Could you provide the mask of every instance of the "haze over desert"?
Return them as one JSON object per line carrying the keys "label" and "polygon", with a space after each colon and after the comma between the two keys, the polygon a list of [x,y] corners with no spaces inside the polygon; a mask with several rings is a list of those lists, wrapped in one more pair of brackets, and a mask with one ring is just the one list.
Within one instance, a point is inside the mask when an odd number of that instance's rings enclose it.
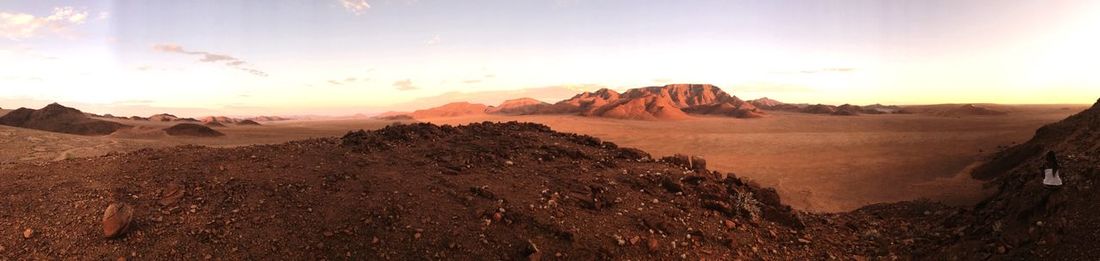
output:
{"label": "haze over desert", "polygon": [[0,196],[0,260],[976,260],[1100,260],[1100,117],[1100,5],[1097,1],[964,1],[888,2],[779,0],[775,1],[378,1],[374,0],[117,2],[117,0],[0,2]]}

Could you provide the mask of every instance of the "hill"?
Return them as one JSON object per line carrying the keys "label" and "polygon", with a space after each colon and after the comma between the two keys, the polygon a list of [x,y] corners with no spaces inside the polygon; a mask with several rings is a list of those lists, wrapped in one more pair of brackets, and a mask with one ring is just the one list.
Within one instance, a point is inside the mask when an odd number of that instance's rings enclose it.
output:
{"label": "hill", "polygon": [[206,126],[193,123],[181,123],[165,129],[164,130],[166,134],[172,136],[180,136],[203,137],[217,137],[224,136],[224,134],[218,131],[212,129]]}
{"label": "hill", "polygon": [[485,113],[501,114],[520,115],[533,114],[551,105],[550,104],[531,98],[521,98],[517,99],[506,100],[498,106],[487,108]]}
{"label": "hill", "polygon": [[[924,256],[936,250],[929,247],[948,238],[951,232],[939,228],[954,212],[926,201],[872,206],[849,213],[819,214],[796,212],[782,203],[774,190],[732,175],[708,170],[700,157],[677,156],[655,159],[644,152],[581,135],[555,132],[543,125],[514,123],[476,123],[457,127],[426,124],[396,125],[373,131],[351,132],[341,138],[310,139],[283,144],[228,148],[188,146],[144,150],[89,159],[69,160],[45,165],[29,164],[0,164],[0,194],[7,195],[0,205],[0,213],[16,213],[8,225],[0,227],[0,240],[8,248],[1,254],[16,257],[115,259],[121,257],[143,259],[529,259],[653,259],[852,259]],[[110,204],[133,210],[132,225],[116,239],[105,239],[101,232],[103,210]],[[111,227],[127,227],[117,219],[110,219]],[[41,201],[41,192],[50,192],[50,200]]]}
{"label": "hill", "polygon": [[79,110],[63,106],[56,103],[52,103],[42,108],[37,110],[25,108],[20,108],[6,114],[0,118],[0,125],[33,129],[63,133],[83,135],[108,135],[120,129],[131,127],[119,123],[91,118]]}
{"label": "hill", "polygon": [[[997,194],[977,206],[969,223],[961,232],[964,236],[950,246],[950,257],[973,259],[993,255],[1006,260],[1095,260],[1100,257],[1100,249],[1096,248],[1100,235],[1100,194],[1092,190],[1096,184],[1100,184],[1100,99],[1091,108],[1059,122],[1047,125],[1037,130],[1033,139],[999,153],[994,159],[975,170],[973,174],[976,178],[989,179],[999,188]],[[1064,185],[1057,189],[1043,187],[1040,171],[1046,153],[1051,151],[1057,153],[1063,178]]]}
{"label": "hill", "polygon": [[419,110],[410,113],[394,112],[387,112],[376,116],[373,118],[388,120],[400,120],[419,119],[432,118],[453,117],[484,114],[490,107],[486,105],[464,102],[455,102],[436,107]]}

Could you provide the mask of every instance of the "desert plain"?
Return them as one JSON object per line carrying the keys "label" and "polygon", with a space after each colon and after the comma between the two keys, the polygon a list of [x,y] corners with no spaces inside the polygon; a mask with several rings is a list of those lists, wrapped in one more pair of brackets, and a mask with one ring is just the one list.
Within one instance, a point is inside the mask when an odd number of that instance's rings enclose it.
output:
{"label": "desert plain", "polygon": [[[783,201],[797,209],[814,212],[835,212],[848,211],[871,204],[924,198],[960,206],[972,205],[982,199],[992,189],[983,189],[983,182],[970,178],[968,170],[982,163],[994,153],[1008,146],[1026,141],[1040,127],[1086,109],[1086,105],[989,105],[1010,113],[1002,115],[939,116],[925,113],[835,116],[776,111],[769,112],[767,117],[752,119],[700,116],[682,120],[660,121],[625,120],[567,115],[480,115],[420,119],[416,121],[455,125],[486,121],[500,122],[513,121],[542,123],[557,131],[586,134],[627,147],[633,147],[647,151],[658,157],[680,153],[705,157],[710,169],[734,173],[767,187],[775,187]],[[214,128],[227,136],[210,138],[168,136],[158,130],[176,123],[110,119],[134,127],[106,136],[84,136],[0,126],[0,162],[46,162],[105,155],[109,153],[192,144],[214,147],[235,147],[260,144],[274,144],[303,139],[339,136],[356,129],[377,129],[391,124],[412,122],[360,118],[261,122],[263,126],[233,126]],[[915,109],[929,109],[937,106],[911,106]]]}

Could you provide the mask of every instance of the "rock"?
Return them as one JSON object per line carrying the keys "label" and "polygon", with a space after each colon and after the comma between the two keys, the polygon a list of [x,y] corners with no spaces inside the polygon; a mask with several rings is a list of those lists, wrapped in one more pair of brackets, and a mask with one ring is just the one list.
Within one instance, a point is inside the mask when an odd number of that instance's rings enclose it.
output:
{"label": "rock", "polygon": [[630,244],[633,245],[634,245],[641,241],[639,240],[641,239],[640,236],[633,236],[633,237],[629,239]]}
{"label": "rock", "polygon": [[527,259],[530,261],[537,261],[541,260],[542,253],[541,252],[537,246],[532,241],[528,240],[528,245],[526,249],[525,250]]}
{"label": "rock", "polygon": [[691,156],[691,169],[699,173],[705,173],[707,170],[707,165],[706,161],[703,157],[699,156]]}
{"label": "rock", "polygon": [[683,192],[683,185],[679,180],[669,176],[664,176],[661,182],[662,187],[671,193]]}
{"label": "rock", "polygon": [[177,183],[169,183],[165,189],[160,200],[158,200],[158,203],[164,206],[172,205],[180,200],[184,195],[186,191],[183,186]]}
{"label": "rock", "polygon": [[730,220],[726,219],[727,220],[723,220],[723,223],[727,229],[731,229],[736,228],[736,223]]}
{"label": "rock", "polygon": [[655,238],[650,238],[647,243],[648,250],[652,252],[655,252],[659,250],[659,246],[660,242]]}
{"label": "rock", "polygon": [[25,239],[29,239],[33,237],[34,236],[34,232],[32,229],[28,228],[23,232],[23,236]]}
{"label": "rock", "polygon": [[124,234],[130,225],[133,217],[133,208],[127,204],[123,203],[113,203],[106,208],[102,221],[103,231],[105,238],[113,238]]}

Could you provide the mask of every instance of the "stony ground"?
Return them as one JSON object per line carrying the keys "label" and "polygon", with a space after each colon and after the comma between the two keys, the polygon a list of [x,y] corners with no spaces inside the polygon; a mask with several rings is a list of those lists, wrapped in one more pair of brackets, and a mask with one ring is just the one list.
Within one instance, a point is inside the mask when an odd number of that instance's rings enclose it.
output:
{"label": "stony ground", "polygon": [[[1067,168],[1089,174],[1067,180],[1075,182],[1058,192],[1046,192],[1048,200],[1032,201],[1035,181],[1021,173],[1035,160],[1024,156],[1024,165],[998,179],[1002,192],[974,209],[959,209],[924,201],[872,205],[846,213],[816,214],[795,211],[782,203],[774,189],[763,188],[749,180],[707,169],[705,159],[681,155],[653,160],[649,154],[587,136],[556,132],[541,124],[513,123],[478,123],[457,127],[426,124],[396,125],[373,131],[350,132],[342,138],[311,139],[282,144],[226,148],[184,146],[43,163],[0,163],[0,260],[45,259],[254,259],[491,260],[757,260],[1062,259],[1096,259],[1095,193],[1088,193],[1096,174],[1094,144],[1097,126],[1069,127],[1072,138],[1049,141],[1047,147],[1073,149],[1069,155],[1091,160],[1067,162]],[[130,206],[134,214],[122,236],[104,238],[104,212],[110,204]]]}
{"label": "stony ground", "polygon": [[[140,150],[135,152],[38,164],[12,163],[0,165],[0,196],[0,259],[357,259],[543,259],[550,260],[605,259],[816,259],[909,258],[927,255],[935,244],[955,236],[942,226],[962,211],[927,202],[870,206],[850,213],[821,215],[797,212],[782,204],[775,192],[739,178],[706,170],[704,161],[687,157],[653,160],[645,153],[584,136],[554,132],[542,125],[519,123],[483,123],[457,127],[423,124],[396,126],[375,131],[350,133],[343,138],[314,139],[281,144],[222,149],[194,146]],[[131,205],[135,212],[128,231],[118,238],[103,238],[103,211],[112,203]]]}

